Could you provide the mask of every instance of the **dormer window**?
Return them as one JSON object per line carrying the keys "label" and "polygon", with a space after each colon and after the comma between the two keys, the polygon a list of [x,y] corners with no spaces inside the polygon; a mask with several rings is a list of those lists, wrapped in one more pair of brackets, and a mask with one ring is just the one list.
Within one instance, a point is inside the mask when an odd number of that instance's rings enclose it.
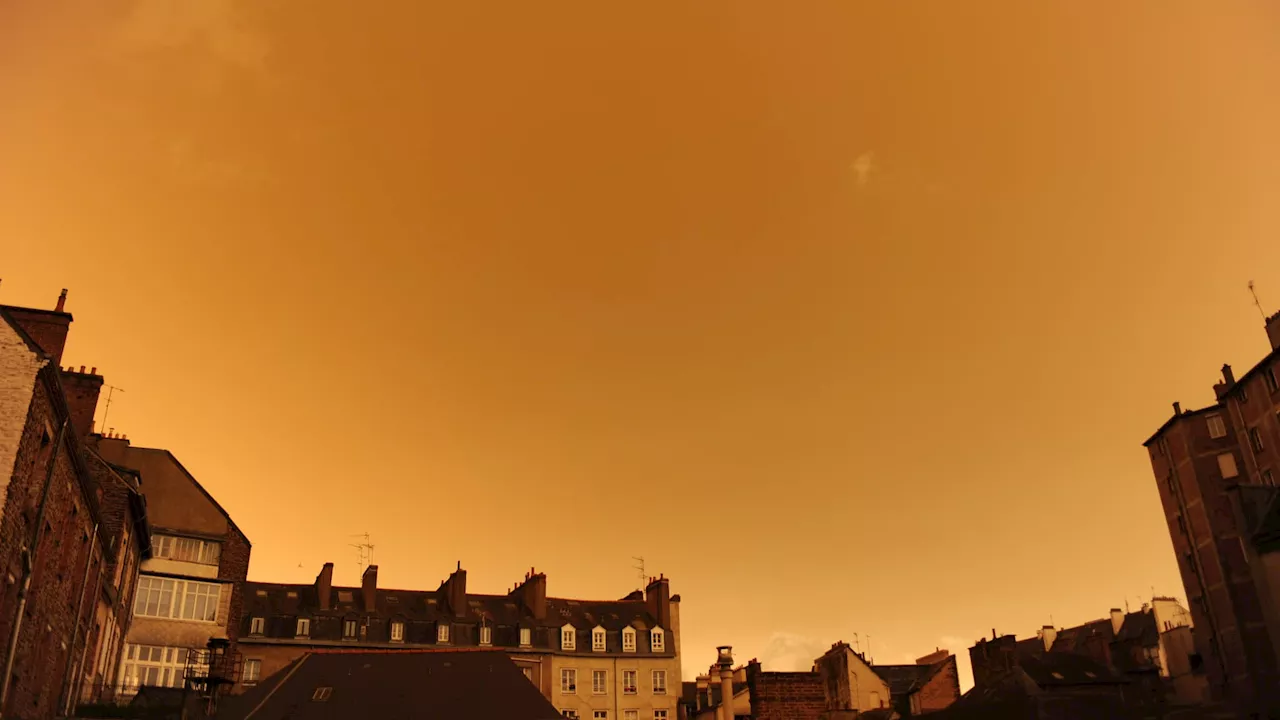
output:
{"label": "dormer window", "polygon": [[309,618],[298,618],[296,628],[296,637],[309,637],[310,622]]}
{"label": "dormer window", "polygon": [[593,652],[604,652],[606,649],[606,630],[602,627],[598,626],[592,630],[592,648]]}
{"label": "dormer window", "polygon": [[576,632],[572,625],[566,624],[561,628],[561,646],[562,650],[576,650]]}
{"label": "dormer window", "polygon": [[390,627],[390,636],[392,642],[403,642],[404,638],[404,623],[399,620],[393,620]]}
{"label": "dormer window", "polygon": [[265,618],[259,617],[252,617],[251,620],[250,635],[260,635],[264,633],[265,623]]}
{"label": "dormer window", "polygon": [[623,652],[636,652],[636,630],[632,627],[628,626],[622,630],[622,644]]}
{"label": "dormer window", "polygon": [[448,643],[450,640],[450,626],[444,622],[440,622],[437,626],[437,643]]}
{"label": "dormer window", "polygon": [[348,640],[357,638],[357,621],[354,619],[345,619],[343,623],[343,638]]}
{"label": "dormer window", "polygon": [[519,629],[519,643],[520,647],[531,647],[531,629],[529,628],[523,627]]}
{"label": "dormer window", "polygon": [[482,625],[480,628],[480,645],[492,645],[492,627],[488,625]]}
{"label": "dormer window", "polygon": [[650,633],[651,649],[654,652],[665,652],[665,642],[664,633],[661,628],[653,628]]}

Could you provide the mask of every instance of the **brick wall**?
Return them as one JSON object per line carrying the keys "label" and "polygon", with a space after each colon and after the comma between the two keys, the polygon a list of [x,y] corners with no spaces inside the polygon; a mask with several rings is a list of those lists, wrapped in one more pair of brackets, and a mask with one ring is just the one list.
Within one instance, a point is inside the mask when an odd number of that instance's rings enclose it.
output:
{"label": "brick wall", "polygon": [[[0,596],[0,654],[6,649],[12,636],[22,576],[22,549],[32,538],[49,466],[54,466],[43,523],[44,532],[33,554],[30,587],[21,623],[7,703],[3,710],[6,718],[37,718],[53,716],[65,686],[67,663],[76,630],[76,612],[86,568],[97,542],[90,542],[95,510],[85,490],[88,479],[80,476],[84,466],[77,462],[78,447],[71,433],[55,456],[58,419],[50,389],[57,386],[55,377],[37,382],[20,438],[0,520],[0,573],[5,581]],[[81,636],[90,625],[95,602],[90,598],[83,602]],[[90,568],[90,577],[99,570],[96,565]],[[57,372],[50,367],[41,373]]]}
{"label": "brick wall", "polygon": [[948,707],[961,697],[958,675],[957,659],[954,655],[945,660],[943,667],[934,674],[923,687],[918,690],[915,694],[921,713],[926,713],[944,709]]}
{"label": "brick wall", "polygon": [[821,677],[816,672],[761,672],[757,663],[752,663],[748,668],[747,681],[751,699],[752,717],[756,720],[819,720],[826,711],[826,699]]}
{"label": "brick wall", "polygon": [[221,550],[218,579],[235,581],[232,587],[232,594],[229,605],[226,628],[227,636],[231,642],[231,651],[235,653],[241,629],[241,621],[244,604],[243,592],[251,555],[251,545],[245,536],[232,524],[226,535]]}

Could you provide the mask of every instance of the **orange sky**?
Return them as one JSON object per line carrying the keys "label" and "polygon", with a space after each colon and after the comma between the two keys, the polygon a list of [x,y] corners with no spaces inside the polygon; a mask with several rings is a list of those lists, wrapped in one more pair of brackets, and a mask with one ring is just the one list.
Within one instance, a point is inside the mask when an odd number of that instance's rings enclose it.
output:
{"label": "orange sky", "polygon": [[355,581],[354,533],[371,532],[384,586],[432,588],[462,559],[474,591],[502,592],[532,564],[547,572],[552,595],[615,599],[635,587],[635,554],[681,593],[686,675],[711,663],[718,642],[784,670],[840,639],[870,636],[876,662],[904,662],[944,644],[959,653],[993,627],[1025,636],[1044,623],[1076,624],[1152,592],[1183,595],[1142,442],[1170,413],[1170,401],[1204,405],[1223,361],[1247,368],[1267,347],[1244,284],[1253,278],[1269,310],[1280,304],[1280,7],[1270,2],[896,2],[478,3],[188,0],[17,1],[0,4],[0,302],[50,307],[64,286],[76,319],[65,362],[96,366],[121,388],[108,423],[140,444],[171,448],[229,510],[254,543],[252,579],[307,582],[330,559],[342,581]]}

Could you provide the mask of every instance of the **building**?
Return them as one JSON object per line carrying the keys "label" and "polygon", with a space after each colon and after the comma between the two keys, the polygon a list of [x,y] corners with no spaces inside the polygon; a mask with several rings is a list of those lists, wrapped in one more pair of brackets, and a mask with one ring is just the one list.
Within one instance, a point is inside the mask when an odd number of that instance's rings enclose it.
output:
{"label": "building", "polygon": [[1254,568],[1263,564],[1244,517],[1257,509],[1245,506],[1262,496],[1273,497],[1280,470],[1280,318],[1280,312],[1265,321],[1271,352],[1237,379],[1230,365],[1223,365],[1221,381],[1214,386],[1215,401],[1201,409],[1184,411],[1175,401],[1173,415],[1145,442],[1191,610],[1196,645],[1202,655],[1212,697],[1233,702],[1242,713],[1280,709],[1280,607],[1263,574]]}
{"label": "building", "polygon": [[724,720],[723,698],[733,697],[731,708],[734,717],[758,720],[843,720],[847,718],[908,717],[928,714],[948,707],[960,697],[957,661],[949,651],[940,650],[919,659],[912,665],[876,665],[845,643],[837,642],[821,657],[815,660],[813,670],[806,672],[784,672],[764,671],[756,659],[725,674],[724,661],[728,648],[721,648],[721,660],[692,683],[685,683],[682,705],[682,716],[691,720]]}
{"label": "building", "polygon": [[246,578],[252,545],[227,512],[173,454],[167,450],[134,446],[124,436],[91,434],[88,443],[107,463],[140,476],[151,530],[151,556],[141,563],[133,607],[133,619],[126,635],[117,681],[120,693],[130,695],[141,686],[182,687],[189,658],[195,664],[211,638],[227,639],[234,655],[241,625],[242,585]]}
{"label": "building", "polygon": [[135,491],[103,477],[82,439],[92,423],[93,405],[102,376],[60,367],[72,316],[65,311],[65,289],[53,310],[0,306],[0,469],[0,498],[4,499],[0,522],[0,569],[5,573],[0,605],[0,645],[4,667],[0,672],[0,714],[11,718],[48,717],[64,713],[80,692],[84,677],[98,672],[103,642],[110,644],[112,628],[128,624],[127,597],[139,562],[146,552],[145,508]]}
{"label": "building", "polygon": [[553,705],[526,680],[507,654],[497,650],[331,650],[312,650],[292,661],[287,669],[243,695],[223,702],[216,716],[228,720],[317,720],[358,718],[447,718],[451,720],[558,720],[562,716]]}
{"label": "building", "polygon": [[667,578],[653,578],[645,588],[616,601],[592,601],[547,597],[547,576],[532,571],[508,593],[500,595],[468,593],[466,571],[459,566],[434,592],[378,588],[376,565],[364,569],[360,588],[333,586],[333,563],[326,563],[313,584],[245,583],[245,610],[238,633],[244,665],[240,690],[275,676],[306,653],[322,649],[489,648],[505,651],[522,672],[564,716],[611,720],[675,720],[681,685],[679,596],[671,596]]}
{"label": "building", "polygon": [[975,686],[954,704],[932,716],[940,720],[1042,720],[1074,718],[1089,718],[1099,720],[1133,720],[1147,716],[1129,704],[1126,693],[1131,687],[1131,681],[1111,668],[1085,655],[1052,651],[1029,656],[1019,654],[1014,636],[1007,635],[988,641],[982,640],[969,650],[974,666]]}

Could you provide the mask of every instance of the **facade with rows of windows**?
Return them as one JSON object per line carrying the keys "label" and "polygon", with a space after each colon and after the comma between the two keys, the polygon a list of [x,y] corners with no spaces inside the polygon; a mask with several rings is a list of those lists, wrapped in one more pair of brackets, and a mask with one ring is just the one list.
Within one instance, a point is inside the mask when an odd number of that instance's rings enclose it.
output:
{"label": "facade with rows of windows", "polygon": [[668,579],[655,577],[645,588],[617,601],[587,601],[546,597],[546,575],[531,572],[506,595],[467,594],[466,571],[459,568],[434,591],[406,591],[377,588],[377,566],[364,570],[361,587],[333,587],[332,564],[326,564],[312,585],[245,583],[245,610],[239,633],[243,664],[241,690],[284,670],[310,650],[340,647],[387,649],[498,649],[505,650],[525,675],[567,717],[600,720],[675,720],[681,686],[679,623],[679,596],[670,596]]}
{"label": "facade with rows of windows", "polygon": [[135,447],[123,438],[100,438],[98,452],[115,464],[137,469],[141,473],[151,527],[151,557],[140,565],[133,602],[133,618],[124,643],[117,684],[125,695],[142,686],[182,687],[190,658],[193,670],[199,673],[198,659],[212,637],[231,640],[233,653],[238,635],[240,603],[239,584],[247,578],[249,542],[228,515],[171,453],[165,450]]}

